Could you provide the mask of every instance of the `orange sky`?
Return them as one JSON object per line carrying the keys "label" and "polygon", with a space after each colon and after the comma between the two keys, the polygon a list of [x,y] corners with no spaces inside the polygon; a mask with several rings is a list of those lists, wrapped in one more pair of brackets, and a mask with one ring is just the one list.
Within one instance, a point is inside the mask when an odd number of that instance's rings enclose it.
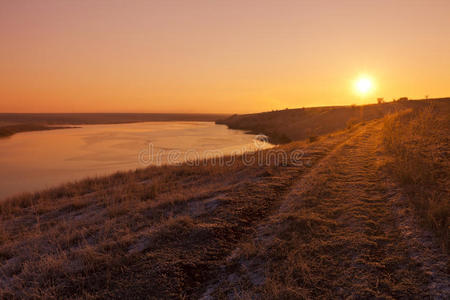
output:
{"label": "orange sky", "polygon": [[[298,107],[372,102],[377,97],[391,98],[403,96],[414,98],[450,96],[450,1],[381,0],[371,1],[169,1],[95,0],[91,1],[45,0],[0,0],[0,112],[198,112],[239,113]],[[352,83],[362,73],[374,78],[376,90],[364,99],[355,94]]]}

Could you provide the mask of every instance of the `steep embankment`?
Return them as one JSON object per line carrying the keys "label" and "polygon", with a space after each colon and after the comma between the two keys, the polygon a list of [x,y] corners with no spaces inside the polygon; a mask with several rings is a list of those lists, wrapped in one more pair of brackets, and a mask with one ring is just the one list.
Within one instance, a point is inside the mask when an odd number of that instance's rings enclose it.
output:
{"label": "steep embankment", "polygon": [[[416,108],[424,106],[430,100],[413,100],[409,101],[400,101],[374,105],[321,107],[296,109],[291,109],[253,114],[235,115],[215,122],[219,124],[224,124],[233,129],[240,129],[247,130],[256,134],[267,134],[273,143],[280,144],[287,143],[291,141],[301,140],[309,138],[313,139],[317,136],[344,129],[357,123],[380,118],[390,113],[408,108]],[[449,99],[434,99],[433,103],[444,102],[448,101]]]}
{"label": "steep embankment", "polygon": [[209,161],[196,166],[150,168],[97,179],[91,179],[32,195],[24,195],[1,204],[0,281],[0,297],[138,298],[173,298],[206,299],[230,297],[249,299],[338,297],[375,298],[449,297],[448,257],[440,248],[434,234],[416,219],[406,191],[389,170],[393,157],[385,148],[385,120],[375,120],[321,137],[315,142],[302,141],[238,158],[227,164]]}

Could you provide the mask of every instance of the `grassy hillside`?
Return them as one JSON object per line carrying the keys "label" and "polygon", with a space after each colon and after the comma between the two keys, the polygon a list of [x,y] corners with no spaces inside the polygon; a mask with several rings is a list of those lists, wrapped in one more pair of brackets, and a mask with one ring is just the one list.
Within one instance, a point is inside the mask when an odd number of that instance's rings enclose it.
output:
{"label": "grassy hillside", "polygon": [[[314,139],[317,136],[344,129],[357,123],[377,119],[394,112],[409,108],[417,108],[425,105],[430,100],[411,100],[409,101],[400,101],[388,103],[358,106],[345,106],[323,107],[295,109],[291,109],[253,114],[238,115],[234,115],[228,118],[219,120],[215,123],[227,125],[230,128],[247,130],[256,134],[262,133],[268,135],[271,141],[277,144],[310,138]],[[448,102],[450,99],[434,99],[433,102]]]}
{"label": "grassy hillside", "polygon": [[440,236],[445,248],[450,249],[450,135],[450,105],[429,105],[419,110],[408,109],[385,118],[383,130],[383,143],[388,153],[392,155],[393,159],[388,165],[391,172],[404,189],[408,197],[425,224],[432,228]]}
{"label": "grassy hillside", "polygon": [[[58,188],[8,199],[0,204],[0,298],[40,298],[211,299],[383,298],[450,298],[449,257],[444,245],[448,245],[448,213],[449,189],[448,162],[449,102],[442,101],[430,108],[421,106],[380,119],[360,123],[315,139],[296,142],[240,157],[227,165],[210,160],[195,166],[190,165],[154,167],[66,184]],[[328,120],[330,112],[322,113]]]}

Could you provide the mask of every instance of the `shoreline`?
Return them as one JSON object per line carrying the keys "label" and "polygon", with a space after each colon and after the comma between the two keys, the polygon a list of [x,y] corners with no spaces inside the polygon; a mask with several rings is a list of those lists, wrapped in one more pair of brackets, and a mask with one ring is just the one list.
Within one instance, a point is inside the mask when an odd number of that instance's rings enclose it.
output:
{"label": "shoreline", "polygon": [[[141,123],[97,125],[84,125],[75,130],[44,132],[34,132],[0,140],[2,147],[2,164],[4,168],[1,173],[2,178],[0,195],[2,199],[24,192],[33,192],[43,188],[65,183],[72,180],[80,180],[85,177],[109,175],[114,172],[147,167],[151,165],[176,165],[189,160],[198,159],[202,161],[206,156],[225,157],[234,153],[253,149],[254,145],[253,138],[242,131],[228,130],[226,126],[216,125],[212,122],[145,122]],[[179,144],[187,133],[190,133],[189,142]],[[32,130],[43,129],[48,130],[56,127],[39,127]],[[115,146],[126,141],[126,147]],[[55,149],[55,155],[47,155]],[[30,172],[34,175],[22,175]],[[36,151],[31,150],[36,146]],[[205,145],[204,139],[208,140]]]}
{"label": "shoreline", "polygon": [[39,124],[13,124],[15,125],[10,125],[0,126],[0,139],[4,138],[8,138],[18,133],[26,132],[41,131],[53,130],[62,129],[68,129],[79,128],[81,127],[73,126],[51,126]]}
{"label": "shoreline", "polygon": [[86,125],[127,124],[145,122],[178,122],[182,121],[203,122],[213,122],[230,116],[227,114],[178,114],[156,113],[0,113],[0,138],[7,138],[17,133],[24,132],[50,130],[59,129],[80,128],[76,125]]}
{"label": "shoreline", "polygon": [[232,114],[178,114],[156,113],[0,113],[0,123],[13,124],[34,124],[57,125],[76,125],[99,124],[114,124],[159,121],[202,121],[213,122],[230,116]]}
{"label": "shoreline", "polygon": [[[304,140],[278,146],[275,151],[258,151],[221,165],[212,159],[201,165],[156,166],[70,181],[52,188],[10,197],[0,202],[1,223],[3,228],[1,250],[4,255],[1,268],[3,288],[12,294],[37,294],[49,290],[53,291],[42,295],[74,298],[89,294],[100,298],[106,294],[116,298],[144,298],[149,294],[158,298],[171,298],[181,283],[188,298],[212,297],[226,293],[230,295],[246,294],[259,298],[263,286],[266,298],[280,298],[270,288],[275,284],[281,290],[291,290],[284,277],[313,296],[350,296],[356,293],[365,297],[414,296],[448,298],[448,275],[445,268],[448,257],[446,236],[448,211],[446,202],[428,202],[436,190],[443,190],[443,199],[447,199],[448,173],[445,162],[436,159],[447,153],[449,102],[434,106],[418,107],[322,135],[315,140]],[[343,281],[352,283],[337,290],[335,274],[344,274]],[[46,278],[25,289],[21,284],[29,278]],[[295,282],[306,267],[311,280]],[[439,177],[433,185],[427,184],[428,172]],[[359,277],[368,279],[365,286],[350,281]],[[412,185],[402,180],[406,176],[420,179]],[[323,289],[318,289],[316,282],[324,282]],[[377,278],[384,280],[384,285],[377,285]],[[268,164],[258,162],[262,156]],[[359,265],[352,266],[357,256]],[[403,161],[405,150],[408,160]]]}

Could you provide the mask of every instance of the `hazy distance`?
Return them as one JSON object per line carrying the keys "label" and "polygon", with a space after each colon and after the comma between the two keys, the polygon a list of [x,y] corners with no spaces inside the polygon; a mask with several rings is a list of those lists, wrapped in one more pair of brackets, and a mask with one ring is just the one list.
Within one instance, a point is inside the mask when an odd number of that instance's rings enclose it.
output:
{"label": "hazy distance", "polygon": [[[448,96],[450,77],[450,34],[449,1],[229,1],[61,1],[57,0],[31,1],[2,1],[0,12],[0,112],[168,112],[191,113],[245,113],[292,107],[372,103],[379,96],[388,100],[404,96],[416,98]],[[370,76],[374,83],[373,91],[363,97],[354,93],[352,84],[362,73]]]}

